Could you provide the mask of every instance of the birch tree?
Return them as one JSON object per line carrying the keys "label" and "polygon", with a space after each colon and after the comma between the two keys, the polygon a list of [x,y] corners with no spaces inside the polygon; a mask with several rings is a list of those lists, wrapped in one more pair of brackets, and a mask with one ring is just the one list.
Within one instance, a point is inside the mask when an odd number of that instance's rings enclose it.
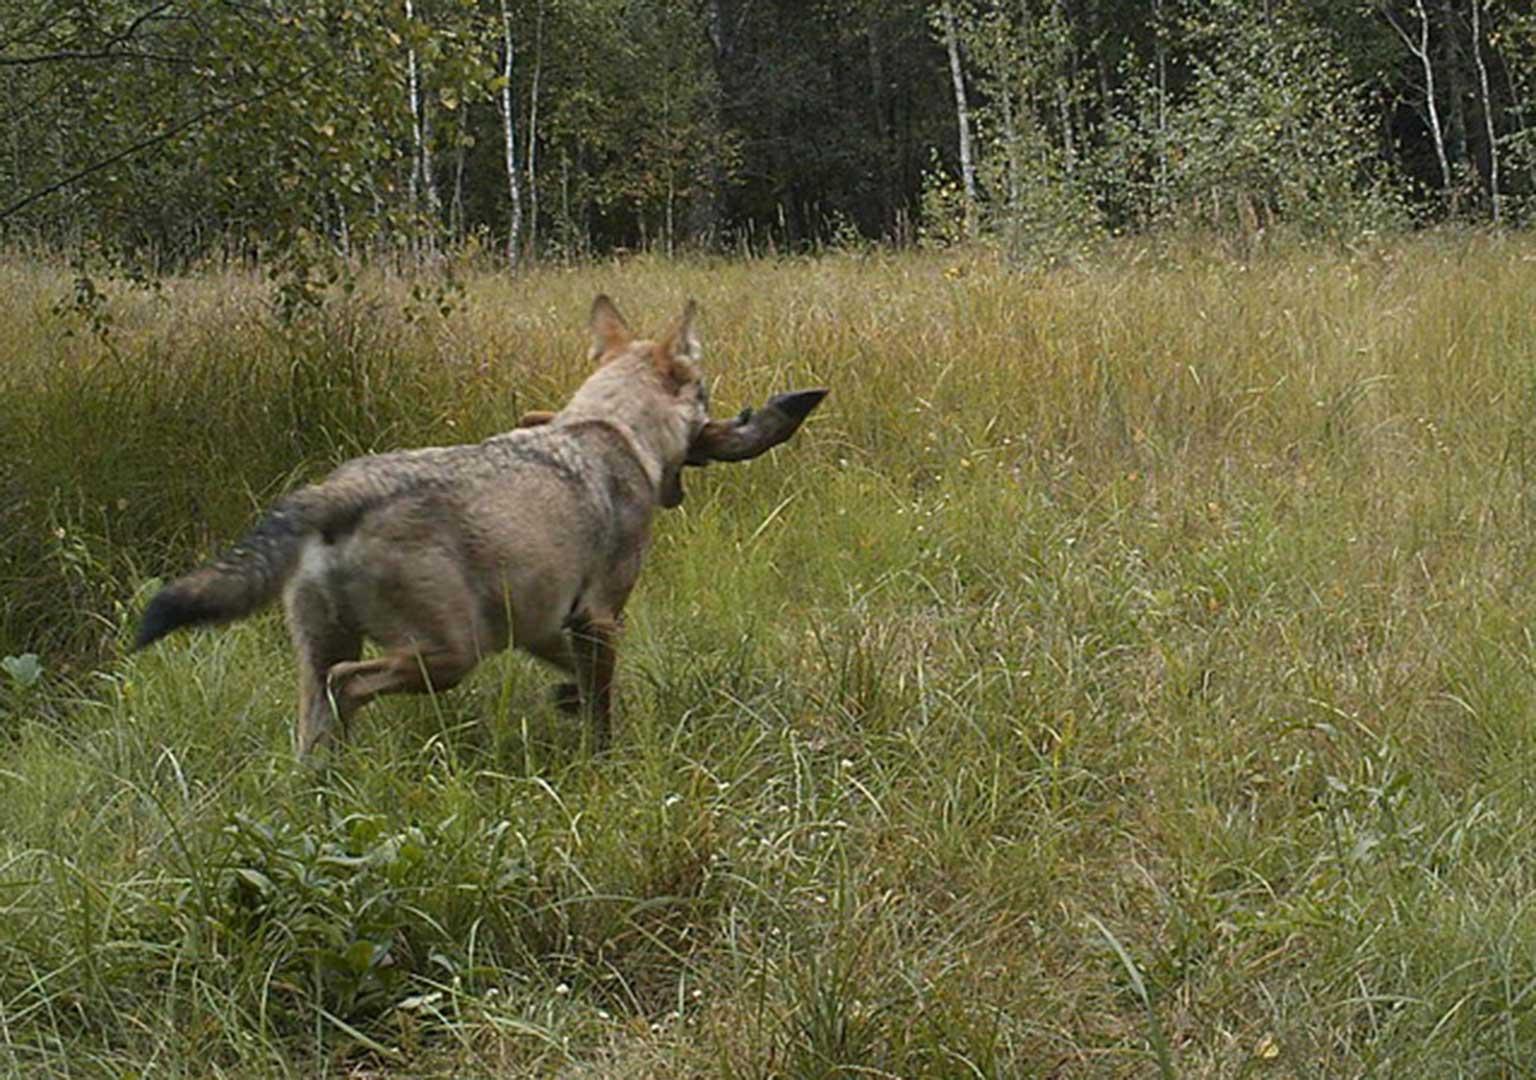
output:
{"label": "birch tree", "polygon": [[527,250],[537,255],[537,234],[539,211],[539,191],[537,166],[539,107],[544,55],[545,0],[539,0],[535,25],[533,69],[528,97],[528,122],[525,137],[525,152],[526,178],[529,206],[527,221]]}
{"label": "birch tree", "polygon": [[968,237],[974,237],[978,230],[978,197],[975,161],[973,151],[970,109],[968,101],[955,14],[951,0],[944,0],[939,11],[953,91],[958,137],[958,149],[965,206],[965,232]]}
{"label": "birch tree", "polygon": [[1380,9],[1385,19],[1420,66],[1424,81],[1423,94],[1425,117],[1439,166],[1443,192],[1449,194],[1453,186],[1453,177],[1446,147],[1446,134],[1438,108],[1435,65],[1431,47],[1431,18],[1423,0],[1413,0],[1411,17],[1414,25],[1410,25],[1396,14],[1390,2],[1382,5]]}
{"label": "birch tree", "polygon": [[423,174],[425,140],[422,119],[422,104],[419,92],[419,77],[416,45],[414,40],[415,28],[413,24],[415,20],[413,0],[404,0],[404,8],[408,37],[406,56],[408,110],[411,118],[412,146],[408,185],[409,206],[412,213],[419,212]]}
{"label": "birch tree", "polygon": [[516,114],[513,95],[514,51],[513,23],[508,0],[500,0],[502,40],[502,58],[499,103],[503,126],[503,161],[508,189],[510,211],[506,255],[509,266],[515,267],[519,259],[523,226],[522,187],[516,157]]}
{"label": "birch tree", "polygon": [[1471,0],[1471,36],[1474,60],[1478,74],[1480,91],[1480,103],[1484,120],[1489,166],[1488,178],[1492,221],[1495,225],[1501,223],[1500,152],[1495,131],[1493,101],[1490,91],[1488,71],[1483,49],[1484,35],[1481,16],[1484,0]]}

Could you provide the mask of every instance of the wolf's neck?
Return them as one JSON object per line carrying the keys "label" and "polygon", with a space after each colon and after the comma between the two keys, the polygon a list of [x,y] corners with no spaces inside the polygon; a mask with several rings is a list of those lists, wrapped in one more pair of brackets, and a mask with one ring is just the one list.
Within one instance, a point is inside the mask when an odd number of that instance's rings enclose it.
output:
{"label": "wolf's neck", "polygon": [[621,434],[654,482],[659,483],[663,470],[680,466],[686,454],[688,434],[685,421],[678,414],[670,394],[651,371],[642,364],[630,365],[621,362],[604,368],[589,378],[552,422],[556,425],[596,422],[608,424]]}
{"label": "wolf's neck", "polygon": [[619,447],[643,476],[655,495],[661,491],[665,470],[664,463],[637,435],[630,426],[611,417],[580,417],[563,420],[557,425],[559,429],[579,438],[602,438]]}

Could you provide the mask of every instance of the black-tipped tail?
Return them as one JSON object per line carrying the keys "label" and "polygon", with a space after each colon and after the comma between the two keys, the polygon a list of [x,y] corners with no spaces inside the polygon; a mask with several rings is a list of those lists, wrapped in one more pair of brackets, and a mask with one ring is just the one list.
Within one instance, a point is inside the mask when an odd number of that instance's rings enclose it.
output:
{"label": "black-tipped tail", "polygon": [[326,506],[311,487],[278,503],[246,535],[242,541],[220,558],[165,585],[148,603],[132,647],[136,652],[181,626],[227,622],[250,614],[274,598],[297,561],[304,538],[313,528],[314,518],[323,518]]}
{"label": "black-tipped tail", "polygon": [[145,610],[132,646],[132,651],[139,651],[176,629],[186,625],[214,621],[217,617],[200,598],[187,594],[172,583],[159,591],[151,600]]}

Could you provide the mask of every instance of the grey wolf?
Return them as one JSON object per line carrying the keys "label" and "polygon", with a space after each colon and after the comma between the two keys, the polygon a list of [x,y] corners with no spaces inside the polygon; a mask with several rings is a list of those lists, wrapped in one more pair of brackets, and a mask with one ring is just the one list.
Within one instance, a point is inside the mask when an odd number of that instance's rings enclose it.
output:
{"label": "grey wolf", "polygon": [[[692,301],[659,340],[638,340],[612,302],[600,294],[590,309],[591,359],[599,364],[560,412],[530,414],[519,427],[474,444],[407,450],[357,458],[276,502],[238,544],[218,559],[163,586],[145,609],[134,647],[143,648],[180,626],[225,622],[248,615],[280,595],[300,671],[296,747],[301,757],[342,737],[356,710],[383,694],[443,691],[459,683],[484,656],[514,645],[574,678],[555,689],[558,704],[587,714],[595,747],[608,746],[617,630],[649,542],[655,510],[681,504],[683,467],[755,457],[792,435],[826,391],[778,395],[762,410],[722,422],[710,420]],[[378,655],[362,659],[364,640],[378,644]]]}

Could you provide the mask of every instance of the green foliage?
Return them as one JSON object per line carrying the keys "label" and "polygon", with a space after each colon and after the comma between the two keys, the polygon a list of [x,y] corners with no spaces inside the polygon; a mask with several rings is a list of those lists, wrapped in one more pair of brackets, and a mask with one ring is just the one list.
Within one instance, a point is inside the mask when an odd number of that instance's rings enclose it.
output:
{"label": "green foliage", "polygon": [[8,719],[13,716],[18,716],[31,704],[35,703],[41,695],[44,670],[37,653],[28,652],[17,655],[0,655],[0,719]]}
{"label": "green foliage", "polygon": [[26,653],[18,656],[7,656],[0,660],[0,667],[12,681],[13,685],[23,690],[28,690],[37,685],[41,678],[42,668],[37,655],[33,653]]}
{"label": "green foliage", "polygon": [[1097,81],[1084,68],[1081,36],[1058,5],[969,6],[961,27],[983,106],[977,111],[988,229],[1015,260],[1041,265],[1089,251],[1110,224],[1118,228],[1174,224],[1251,237],[1279,224],[1307,233],[1354,236],[1398,221],[1393,179],[1381,160],[1365,96],[1347,64],[1337,35],[1310,22],[1305,4],[1280,5],[1260,11],[1234,0],[1192,0],[1155,8],[1150,42],[1129,42],[1112,90],[1102,66]]}
{"label": "green foliage", "polygon": [[[458,965],[433,947],[455,950],[429,904],[445,860],[435,849],[447,842],[438,830],[412,826],[394,832],[380,815],[350,813],[308,828],[281,820],[270,823],[239,814],[224,829],[227,848],[209,858],[216,883],[210,910],[199,913],[230,938],[229,948],[263,955],[266,985],[302,995],[302,1001],[355,1025],[378,1017],[400,1004],[413,978],[453,976]],[[273,1022],[288,1030],[302,1032],[311,1018],[308,1008],[294,1012],[281,995],[274,998]],[[499,886],[508,882],[494,854],[499,845],[487,843],[488,865]]]}
{"label": "green foliage", "polygon": [[936,152],[926,175],[920,207],[921,213],[920,245],[926,248],[942,248],[963,243],[966,238],[966,226],[969,213],[960,181],[940,165]]}
{"label": "green foliage", "polygon": [[978,178],[986,194],[984,228],[1014,263],[1038,268],[1085,253],[1101,235],[1102,221],[1087,132],[1074,130],[1071,109],[1087,89],[1074,69],[1072,28],[1055,6],[1032,12],[1027,4],[1015,12],[999,7],[977,5],[962,10],[961,32],[985,102],[976,112],[982,150]]}
{"label": "green foliage", "polygon": [[[210,262],[255,263],[275,272],[284,303],[312,303],[364,261],[432,263],[447,251],[503,251],[513,220],[505,125],[510,119],[522,254],[570,259],[613,251],[696,247],[811,250],[831,242],[932,239],[946,232],[931,155],[953,174],[959,139],[945,47],[934,36],[936,4],[919,0],[706,0],[687,6],[653,0],[261,0],[249,8],[214,0],[0,1],[0,90],[15,119],[0,147],[0,238],[160,274]],[[1530,97],[1536,59],[1530,14],[1518,5],[1286,0],[1257,7],[1234,0],[1156,0],[1148,6],[952,0],[977,147],[984,230],[1018,262],[1034,266],[1082,256],[1110,231],[1195,222],[1255,234],[1274,220],[1310,231],[1358,232],[1397,212],[1400,198],[1422,213],[1477,217],[1492,211],[1495,178],[1510,219],[1523,221],[1535,188]],[[1429,80],[1414,52],[1421,24],[1433,39]],[[1431,137],[1430,112],[1443,117],[1441,147]]]}
{"label": "green foliage", "polygon": [[1275,11],[1260,11],[1236,0],[1203,0],[1186,18],[1184,31],[1192,74],[1189,96],[1170,110],[1164,130],[1152,133],[1155,154],[1168,160],[1168,176],[1157,200],[1173,219],[1191,219],[1221,230],[1262,228],[1272,220],[1300,226],[1303,230],[1351,235],[1392,224],[1391,207],[1375,156],[1374,134],[1362,97],[1349,81],[1345,64],[1330,36]]}

